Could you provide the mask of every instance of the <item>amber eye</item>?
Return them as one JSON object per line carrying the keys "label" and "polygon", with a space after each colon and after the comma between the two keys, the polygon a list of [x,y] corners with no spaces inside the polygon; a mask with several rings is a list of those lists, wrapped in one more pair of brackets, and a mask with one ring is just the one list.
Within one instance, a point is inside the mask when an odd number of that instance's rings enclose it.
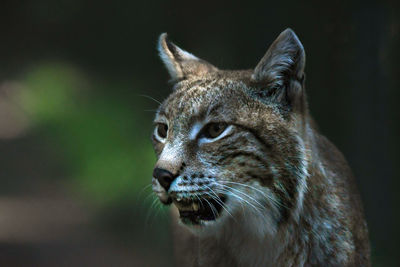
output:
{"label": "amber eye", "polygon": [[159,123],[158,125],[157,123],[157,129],[156,127],[157,134],[160,138],[164,138],[163,139],[167,137],[168,127],[168,125],[163,123]]}
{"label": "amber eye", "polygon": [[205,127],[204,136],[208,138],[215,138],[219,136],[225,130],[227,126],[225,123],[210,123]]}

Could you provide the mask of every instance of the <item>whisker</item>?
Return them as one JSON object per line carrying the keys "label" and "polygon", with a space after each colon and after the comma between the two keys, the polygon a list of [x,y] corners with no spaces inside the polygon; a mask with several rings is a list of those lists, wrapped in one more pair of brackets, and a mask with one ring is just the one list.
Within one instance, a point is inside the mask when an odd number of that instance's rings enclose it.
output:
{"label": "whisker", "polygon": [[[236,194],[230,190],[228,190],[233,188],[227,187],[228,189],[226,189],[220,188],[221,192],[224,192],[229,194],[234,197],[235,197],[241,201],[245,202],[246,203],[256,211],[257,211],[261,216],[264,209],[263,205],[262,207],[261,205],[262,209],[261,209],[255,206],[251,203],[245,199],[240,196]],[[245,193],[244,196],[248,197]],[[237,191],[241,193],[243,192]]]}
{"label": "whisker", "polygon": [[223,202],[218,195],[219,194],[216,194],[214,190],[208,186],[207,185],[203,185],[210,190],[216,197],[217,198],[222,202]]}
{"label": "whisker", "polygon": [[[165,217],[163,218],[167,218],[166,211],[160,201],[157,201],[156,204],[157,210],[160,211],[161,211],[161,214]],[[159,213],[156,213],[156,217],[157,215]]]}
{"label": "whisker", "polygon": [[267,195],[266,194],[266,193],[255,187],[245,184],[236,182],[228,181],[224,180],[223,182],[233,184],[242,186],[247,187],[253,189],[257,191],[263,195],[267,197],[269,196]]}
{"label": "whisker", "polygon": [[228,211],[225,204],[218,195],[213,189],[206,185],[203,186],[207,187],[216,197],[216,198],[210,195],[209,193],[205,192],[207,194],[215,200],[215,201],[219,203],[224,210],[233,218],[234,218],[232,214]]}
{"label": "whisker", "polygon": [[257,207],[252,204],[248,201],[237,194],[236,194],[231,191],[227,189],[221,189],[223,188],[218,189],[218,190],[223,193],[228,194],[233,197],[237,198],[242,205],[242,202],[244,202],[250,206],[252,208],[258,212],[262,212],[262,210],[259,210],[261,209]]}
{"label": "whisker", "polygon": [[287,208],[287,207],[274,198],[273,198],[264,192],[259,189],[249,185],[235,182],[228,181],[224,180],[225,183],[228,183],[237,185],[245,187],[247,187],[256,191],[260,193],[269,200],[273,202],[274,204],[278,206]]}
{"label": "whisker", "polygon": [[201,206],[204,207],[203,205],[203,201],[201,200],[203,200],[202,196],[197,193],[195,195],[199,201]]}
{"label": "whisker", "polygon": [[222,186],[228,189],[234,190],[234,191],[239,193],[255,202],[255,204],[259,205],[263,210],[265,208],[262,204],[252,197],[241,191],[232,187],[228,187],[230,186],[220,184],[220,186]]}
{"label": "whisker", "polygon": [[161,105],[161,102],[150,96],[142,94],[139,94],[139,96],[145,97],[152,100]]}
{"label": "whisker", "polygon": [[154,215],[155,217],[155,212],[154,210],[155,206],[157,203],[158,199],[153,195],[152,195],[154,198],[151,205],[150,204],[150,208],[148,208],[145,220],[145,224],[148,225],[149,225],[148,223],[151,216]]}
{"label": "whisker", "polygon": [[137,201],[140,197],[141,199],[141,197],[145,190],[149,188],[149,187],[153,185],[151,183],[147,185],[142,188],[137,195]]}
{"label": "whisker", "polygon": [[143,204],[147,202],[147,200],[151,197],[155,197],[154,193],[153,192],[149,192],[149,193],[143,200]]}
{"label": "whisker", "polygon": [[[220,205],[232,218],[234,218],[233,216],[228,210],[226,206],[220,198],[218,196],[218,199],[211,195],[210,193],[206,192],[204,192],[208,195]],[[213,191],[212,188],[211,190]],[[215,192],[214,193],[215,195]]]}
{"label": "whisker", "polygon": [[[213,214],[214,218],[217,218],[216,212],[215,214],[216,211],[218,213],[215,209],[215,207],[205,198],[202,199],[205,200],[208,204],[211,209],[211,210]],[[215,212],[213,211],[215,210]]]}

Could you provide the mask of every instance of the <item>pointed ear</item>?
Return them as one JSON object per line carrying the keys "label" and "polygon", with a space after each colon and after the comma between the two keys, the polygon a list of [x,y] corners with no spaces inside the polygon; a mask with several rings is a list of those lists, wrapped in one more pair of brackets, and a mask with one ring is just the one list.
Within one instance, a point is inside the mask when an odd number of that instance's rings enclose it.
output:
{"label": "pointed ear", "polygon": [[209,63],[205,61],[198,58],[192,54],[180,48],[171,42],[167,38],[167,33],[160,34],[158,46],[159,54],[167,69],[173,81],[176,81],[184,79],[189,76],[201,76],[205,74],[211,72],[219,70]]}
{"label": "pointed ear", "polygon": [[264,56],[253,71],[252,80],[258,84],[261,84],[264,91],[263,95],[273,96],[277,101],[286,101],[290,104],[295,102],[297,97],[303,96],[302,90],[304,78],[305,56],[304,48],[296,35],[292,30],[288,28],[279,35],[269,48]]}

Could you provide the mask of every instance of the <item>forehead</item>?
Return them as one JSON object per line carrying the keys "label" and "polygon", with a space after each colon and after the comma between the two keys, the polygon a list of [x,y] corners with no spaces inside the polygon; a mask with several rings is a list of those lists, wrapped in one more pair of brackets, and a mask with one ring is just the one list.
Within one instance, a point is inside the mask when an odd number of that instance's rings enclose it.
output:
{"label": "forehead", "polygon": [[246,86],[242,83],[237,81],[227,80],[214,80],[210,81],[204,80],[199,80],[195,81],[188,81],[182,82],[176,86],[175,90],[165,101],[160,108],[159,115],[165,115],[168,119],[177,118],[182,118],[203,119],[208,116],[214,115],[218,115],[218,111],[223,108],[225,113],[232,109],[239,106],[242,101],[242,99],[246,97],[242,90]]}

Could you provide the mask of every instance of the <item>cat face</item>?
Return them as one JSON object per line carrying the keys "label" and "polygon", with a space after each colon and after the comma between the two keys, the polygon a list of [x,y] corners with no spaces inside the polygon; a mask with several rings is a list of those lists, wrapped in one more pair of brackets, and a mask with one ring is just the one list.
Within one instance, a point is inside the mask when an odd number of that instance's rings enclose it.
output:
{"label": "cat face", "polygon": [[306,176],[307,155],[298,125],[298,117],[303,117],[303,100],[298,98],[302,96],[301,83],[303,79],[304,55],[301,45],[291,30],[281,34],[254,71],[222,71],[168,42],[163,34],[160,39],[160,53],[175,83],[173,92],[161,105],[157,111],[152,139],[158,159],[154,169],[152,182],[154,191],[162,203],[176,205],[180,214],[180,220],[191,228],[202,229],[215,228],[229,221],[246,220],[253,218],[254,223],[268,224],[270,231],[276,230],[277,224],[292,214],[301,201],[304,180]]}

